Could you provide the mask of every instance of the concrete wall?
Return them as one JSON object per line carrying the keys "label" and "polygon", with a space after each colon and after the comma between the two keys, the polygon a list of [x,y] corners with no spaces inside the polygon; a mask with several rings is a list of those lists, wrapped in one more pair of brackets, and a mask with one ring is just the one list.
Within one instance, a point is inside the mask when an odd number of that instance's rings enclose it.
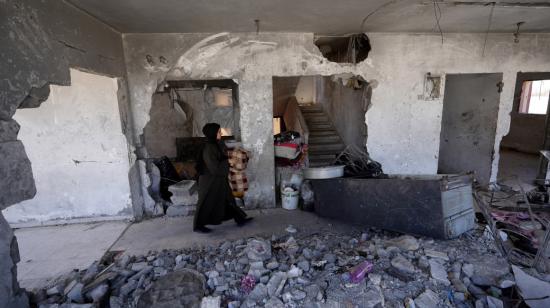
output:
{"label": "concrete wall", "polygon": [[[193,133],[192,119],[187,120],[175,110],[167,92],[160,94],[154,94],[150,114],[151,120],[144,129],[144,143],[148,150],[148,154],[153,158],[159,158],[163,156],[173,158],[177,157],[176,138],[183,137],[191,137]],[[192,91],[200,93],[202,99],[202,91]]]}
{"label": "concrete wall", "polygon": [[18,110],[13,118],[22,126],[18,137],[24,143],[31,162],[37,189],[37,194],[33,199],[24,201],[5,210],[4,214],[9,223],[45,222],[49,220],[104,216],[132,217],[132,213],[128,177],[129,166],[128,157],[128,148],[122,131],[117,98],[117,79],[71,70],[71,86],[52,86],[48,99],[38,108]]}
{"label": "concrete wall", "polygon": [[295,95],[296,90],[300,77],[281,77],[283,78],[273,77],[273,116],[277,117],[281,117],[284,115],[288,100]]}
{"label": "concrete wall", "polygon": [[344,86],[339,78],[325,77],[321,77],[317,85],[316,95],[318,102],[322,104],[325,110],[332,121],[337,131],[346,145],[353,145],[361,148],[366,146],[367,139],[366,136],[364,100],[365,91],[368,91],[366,84],[364,89],[354,89]]}
{"label": "concrete wall", "polygon": [[[16,139],[19,126],[12,118],[19,106],[38,107],[48,96],[48,84],[70,85],[69,67],[76,67],[102,74],[124,78],[125,73],[120,34],[88,15],[61,1],[8,0],[0,2],[0,57],[2,61],[0,72],[0,158],[0,179],[0,210],[4,210],[8,206],[33,197],[36,192],[30,163],[22,143]],[[17,243],[4,218],[0,213],[0,260],[0,307],[24,307],[28,305],[17,284],[15,264],[19,261],[17,250]],[[119,92],[119,102],[122,106],[121,111],[124,131],[132,131],[125,93]],[[119,81],[121,89],[126,87],[125,81]]]}
{"label": "concrete wall", "polygon": [[[202,34],[127,34],[123,36],[135,126],[135,134],[139,136],[149,120],[152,93],[158,84],[168,77],[172,79],[233,79],[238,82],[241,107],[241,128],[244,145],[254,153],[253,158],[249,165],[251,188],[247,198],[253,206],[272,206],[274,201],[272,130],[273,99],[272,76],[305,76],[349,73],[360,75],[372,84],[373,90],[371,108],[365,117],[369,129],[368,148],[373,159],[380,161],[387,173],[432,174],[437,172],[443,96],[435,100],[424,99],[424,77],[427,72],[443,76],[447,73],[480,73],[503,72],[504,86],[500,101],[495,146],[498,150],[501,138],[508,132],[515,77],[518,71],[547,71],[550,67],[550,36],[545,34],[535,35],[524,34],[519,44],[514,43],[508,34],[493,34],[489,36],[484,58],[482,54],[484,34],[446,34],[444,44],[436,34],[392,34],[378,33],[370,34],[372,50],[367,60],[357,65],[331,63],[323,58],[313,42],[313,34],[289,34],[279,33],[237,34],[222,33],[214,35]],[[163,55],[168,61],[148,63],[145,55],[152,55],[155,59]],[[498,153],[492,164],[491,180],[496,180]]]}
{"label": "concrete wall", "polygon": [[472,171],[476,171],[476,177],[482,185],[487,185],[490,179],[500,95],[497,86],[502,80],[502,74],[458,74],[458,75],[446,75],[445,94],[443,108],[438,170],[439,173],[448,174],[457,174]]}
{"label": "concrete wall", "polygon": [[516,75],[518,71],[547,71],[550,67],[550,55],[547,51],[550,47],[550,36],[546,34],[536,35],[525,34],[518,44],[514,43],[509,34],[491,34],[488,38],[484,58],[482,54],[485,37],[481,34],[445,34],[443,44],[437,35],[417,34],[377,34],[369,34],[373,48],[367,61],[372,64],[372,69],[368,70],[367,80],[376,80],[377,86],[373,89],[371,109],[366,114],[369,131],[368,148],[372,157],[382,163],[384,171],[391,173],[436,173],[437,168],[443,97],[436,100],[424,100],[424,75],[428,72],[437,75],[460,73],[503,73],[503,92],[501,93],[494,150],[495,156],[492,165],[491,180],[495,182],[498,169],[498,151],[501,138],[508,133],[513,100]]}
{"label": "concrete wall", "polygon": [[299,104],[310,103],[314,102],[316,96],[315,89],[316,91],[315,80],[315,76],[301,76],[296,88],[295,94],[294,94]]}
{"label": "concrete wall", "polygon": [[502,139],[501,146],[523,152],[537,154],[543,149],[545,136],[546,122],[546,115],[532,114],[523,114],[518,112],[521,96],[521,88],[524,81],[529,80],[539,80],[550,79],[550,72],[539,73],[521,72],[517,76],[513,108],[511,112],[511,121],[509,133]]}
{"label": "concrete wall", "polygon": [[[234,79],[239,86],[240,128],[244,147],[252,151],[252,158],[248,166],[250,189],[246,197],[248,206],[271,207],[275,205],[274,161],[272,128],[273,104],[273,76],[294,76],[336,73],[353,70],[352,66],[346,67],[326,61],[314,45],[312,34],[274,34],[270,33],[252,34],[234,34],[222,33],[217,35],[201,34],[124,34],[124,43],[132,105],[134,112],[135,132],[136,136],[143,134],[143,129],[150,120],[151,96],[159,83],[166,79],[173,80]],[[157,59],[161,56],[167,59],[166,63],[156,60],[151,65],[146,58],[147,54]],[[146,211],[154,207],[154,202],[146,202],[145,206]],[[145,151],[143,144],[139,144],[139,151]],[[147,177],[143,168],[142,177]]]}

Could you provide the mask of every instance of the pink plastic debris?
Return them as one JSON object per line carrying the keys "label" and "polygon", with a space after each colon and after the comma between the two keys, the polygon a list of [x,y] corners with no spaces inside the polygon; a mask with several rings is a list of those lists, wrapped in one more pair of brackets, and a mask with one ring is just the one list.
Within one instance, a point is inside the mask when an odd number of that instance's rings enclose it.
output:
{"label": "pink plastic debris", "polygon": [[256,284],[256,281],[254,277],[250,275],[247,275],[243,277],[241,281],[241,291],[245,294],[249,294],[254,288]]}
{"label": "pink plastic debris", "polygon": [[372,263],[368,261],[364,261],[351,269],[350,274],[350,282],[354,283],[358,283],[364,280],[365,276],[370,272],[371,272],[373,268],[373,264]]}

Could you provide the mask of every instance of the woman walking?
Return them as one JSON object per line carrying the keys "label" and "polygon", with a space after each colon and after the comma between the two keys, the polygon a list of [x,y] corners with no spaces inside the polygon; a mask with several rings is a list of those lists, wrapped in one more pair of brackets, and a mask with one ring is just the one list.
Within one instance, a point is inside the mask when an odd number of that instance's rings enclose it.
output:
{"label": "woman walking", "polygon": [[199,198],[194,218],[194,223],[193,227],[195,232],[200,232],[207,233],[213,231],[205,226],[208,225],[218,225],[227,220],[233,219],[240,227],[252,219],[251,217],[247,217],[246,213],[237,206],[233,197],[228,178],[229,172],[229,165],[228,158],[225,153],[225,146],[221,141],[221,136],[220,125],[215,123],[208,123],[203,128],[203,133],[207,138],[207,142],[204,146],[198,158],[197,165],[197,170],[199,174]]}

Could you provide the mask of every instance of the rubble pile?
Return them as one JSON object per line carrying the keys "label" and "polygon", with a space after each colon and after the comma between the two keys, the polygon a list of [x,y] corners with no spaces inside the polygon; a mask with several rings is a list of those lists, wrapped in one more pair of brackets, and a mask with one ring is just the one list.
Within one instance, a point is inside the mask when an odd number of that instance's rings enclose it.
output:
{"label": "rubble pile", "polygon": [[[58,280],[57,284],[33,294],[32,299],[38,307],[202,307],[290,307],[503,307],[516,292],[516,282],[508,262],[502,258],[490,239],[484,237],[482,230],[474,230],[453,241],[441,241],[369,229],[368,231],[346,234],[293,232],[283,236],[261,237],[224,242],[215,247],[151,252],[145,256],[114,256],[111,261],[96,262],[85,271],[71,273]],[[353,272],[359,267],[365,270],[359,275]]]}

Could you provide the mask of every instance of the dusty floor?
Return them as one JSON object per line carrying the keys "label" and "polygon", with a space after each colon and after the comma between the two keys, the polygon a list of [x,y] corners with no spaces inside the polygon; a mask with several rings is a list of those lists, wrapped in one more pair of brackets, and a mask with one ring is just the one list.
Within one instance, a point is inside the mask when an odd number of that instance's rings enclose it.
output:
{"label": "dusty floor", "polygon": [[355,227],[319,218],[313,213],[298,211],[290,211],[278,209],[248,211],[249,215],[255,218],[251,223],[243,227],[238,227],[231,221],[212,227],[215,231],[209,234],[192,233],[192,217],[163,217],[132,224],[126,229],[128,223],[124,221],[28,228],[16,230],[21,256],[21,261],[18,266],[18,275],[21,285],[26,288],[33,289],[47,284],[50,279],[75,269],[85,269],[94,261],[100,259],[107,250],[116,251],[124,251],[125,254],[134,255],[146,254],[150,251],[161,251],[165,249],[181,249],[202,246],[216,245],[224,241],[260,235],[284,234],[289,224],[302,231],[341,230],[351,230]]}
{"label": "dusty floor", "polygon": [[499,172],[498,179],[499,184],[503,184],[511,187],[519,191],[518,180],[522,185],[526,192],[527,191],[534,187],[533,182],[537,176],[539,164],[539,157],[538,155],[519,152],[505,149],[501,149],[500,154]]}
{"label": "dusty floor", "polygon": [[105,252],[113,244],[126,228],[129,223],[122,221],[116,222],[105,222],[29,228],[18,229],[14,231],[18,241],[21,260],[17,267],[19,282],[23,288],[32,289],[43,286],[52,278],[58,276],[74,269],[81,269],[86,268],[94,261],[102,257]]}

